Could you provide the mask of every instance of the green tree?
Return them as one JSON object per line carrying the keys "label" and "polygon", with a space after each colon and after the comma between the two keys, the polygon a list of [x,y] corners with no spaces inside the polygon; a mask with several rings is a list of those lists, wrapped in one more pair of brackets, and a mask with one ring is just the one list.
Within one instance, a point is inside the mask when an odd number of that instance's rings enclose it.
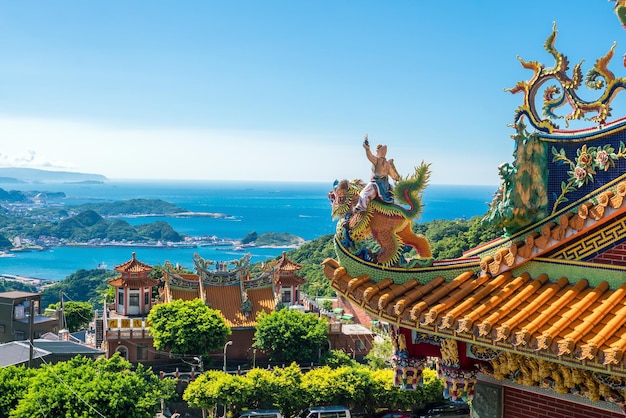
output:
{"label": "green tree", "polygon": [[328,324],[326,318],[320,317],[307,313],[303,313],[293,309],[282,309],[269,313],[262,311],[257,318],[257,324],[253,346],[267,352],[271,361],[290,363],[294,361],[299,362],[310,362],[318,358],[318,353],[326,343],[328,331]]}
{"label": "green tree", "polygon": [[274,404],[281,412],[284,416],[294,416],[296,412],[311,404],[308,403],[301,390],[301,384],[303,375],[298,365],[294,362],[287,367],[280,368],[276,366],[273,370],[273,375],[275,379],[276,394],[274,398]]}
{"label": "green tree", "polygon": [[5,237],[6,236],[0,234],[0,249],[9,249],[13,247],[13,246],[12,242]]}
{"label": "green tree", "polygon": [[350,355],[340,350],[333,350],[331,349],[322,355],[321,363],[334,369],[345,366],[357,366],[358,364],[355,360],[350,357]]}
{"label": "green tree", "polygon": [[131,363],[116,355],[109,359],[93,360],[78,356],[68,361],[44,366],[36,370],[36,374],[28,380],[28,388],[10,413],[9,417],[22,418],[39,416],[62,417],[152,418],[159,409],[161,399],[168,399],[173,395],[175,382],[169,379],[162,380],[150,370],[145,368],[140,364],[133,370]]}
{"label": "green tree", "polygon": [[61,291],[69,300],[85,302],[89,302],[95,309],[102,309],[103,296],[100,294],[109,287],[108,282],[111,278],[115,277],[118,273],[110,270],[96,269],[88,270],[80,269],[58,282],[45,288],[42,293],[42,306],[48,306],[59,301]]}
{"label": "green tree", "polygon": [[219,404],[225,404],[226,400],[226,394],[223,390],[224,380],[229,379],[229,375],[221,371],[209,370],[190,383],[183,393],[183,399],[192,407],[206,409],[210,410],[214,408]]}
{"label": "green tree", "polygon": [[9,366],[0,368],[0,418],[8,418],[10,411],[14,409],[27,392],[33,377],[37,374],[37,369],[27,368],[20,366]]}
{"label": "green tree", "polygon": [[275,407],[274,401],[276,396],[280,389],[277,383],[277,380],[271,370],[258,368],[254,368],[247,373],[246,376],[250,381],[252,386],[251,388],[254,395],[247,407],[251,409],[271,409]]}
{"label": "green tree", "polygon": [[[80,302],[68,301],[63,304],[63,312],[66,328],[71,332],[73,332],[86,329],[93,318],[93,308],[91,304],[86,302]],[[60,309],[60,303],[50,304],[50,308],[56,309]]]}
{"label": "green tree", "polygon": [[219,311],[209,308],[201,299],[195,299],[191,301],[176,300],[170,303],[158,304],[150,311],[148,318],[155,348],[159,350],[168,350],[174,355],[203,356],[222,347],[231,331]]}
{"label": "green tree", "polygon": [[366,354],[365,358],[368,362],[368,366],[373,370],[387,369],[391,367],[388,361],[391,357],[393,348],[390,337],[387,335],[383,336],[377,335],[374,339],[371,350]]}

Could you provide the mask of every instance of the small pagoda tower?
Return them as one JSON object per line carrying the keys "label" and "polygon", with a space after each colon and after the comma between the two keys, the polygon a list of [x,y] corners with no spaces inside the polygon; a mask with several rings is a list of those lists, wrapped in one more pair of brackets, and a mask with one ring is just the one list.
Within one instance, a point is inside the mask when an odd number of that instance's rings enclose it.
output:
{"label": "small pagoda tower", "polygon": [[158,284],[158,280],[149,277],[152,267],[136,259],[136,253],[133,251],[131,260],[117,266],[113,269],[122,275],[109,281],[110,285],[116,288],[114,305],[116,314],[126,316],[143,316],[147,315],[152,307],[152,288]]}
{"label": "small pagoda tower", "polygon": [[281,303],[286,306],[298,305],[300,302],[300,285],[306,282],[306,279],[301,277],[295,273],[301,269],[301,265],[289,260],[286,256],[286,252],[283,252],[281,258],[279,259],[274,267],[274,292],[277,299]]}

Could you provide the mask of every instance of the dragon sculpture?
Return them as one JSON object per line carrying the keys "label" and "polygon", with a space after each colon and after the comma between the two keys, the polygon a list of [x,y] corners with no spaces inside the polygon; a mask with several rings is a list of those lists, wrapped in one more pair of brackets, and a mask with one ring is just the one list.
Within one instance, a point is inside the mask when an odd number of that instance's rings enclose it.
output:
{"label": "dragon sculpture", "polygon": [[[386,203],[378,198],[371,200],[365,211],[355,211],[360,192],[365,185],[362,180],[349,180],[336,181],[333,189],[328,195],[331,202],[333,219],[338,220],[336,238],[344,248],[366,261],[386,266],[400,266],[411,267],[417,263],[423,264],[432,258],[430,246],[426,238],[413,232],[412,223],[422,212],[421,193],[426,186],[430,177],[430,165],[422,162],[411,176],[399,180],[393,190],[394,203]],[[412,265],[406,265],[407,261],[402,254],[411,250],[405,246],[412,247],[420,257],[414,259]]]}

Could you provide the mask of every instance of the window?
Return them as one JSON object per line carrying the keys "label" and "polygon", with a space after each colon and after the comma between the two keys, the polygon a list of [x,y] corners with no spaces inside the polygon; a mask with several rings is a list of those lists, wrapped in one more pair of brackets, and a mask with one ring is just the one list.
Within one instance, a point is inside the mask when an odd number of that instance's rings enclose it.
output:
{"label": "window", "polygon": [[142,344],[138,344],[137,347],[137,360],[147,360],[148,350],[147,351],[147,346]]}
{"label": "window", "polygon": [[15,331],[16,340],[23,340],[25,339],[25,335],[24,331]]}
{"label": "window", "polygon": [[291,304],[292,299],[291,294],[291,287],[289,287],[285,286],[281,288],[281,302],[284,304]]}
{"label": "window", "polygon": [[124,293],[123,289],[119,289],[121,290],[118,293],[118,305],[123,305],[124,303]]}
{"label": "window", "polygon": [[356,340],[355,343],[355,347],[356,351],[365,351],[365,343],[361,340]]}
{"label": "window", "polygon": [[148,305],[150,301],[150,294],[147,290],[144,294],[144,305]]}
{"label": "window", "polygon": [[0,334],[4,334],[5,332],[5,326],[4,324],[0,324]]}
{"label": "window", "polygon": [[139,294],[135,293],[131,293],[129,296],[129,306],[139,306]]}

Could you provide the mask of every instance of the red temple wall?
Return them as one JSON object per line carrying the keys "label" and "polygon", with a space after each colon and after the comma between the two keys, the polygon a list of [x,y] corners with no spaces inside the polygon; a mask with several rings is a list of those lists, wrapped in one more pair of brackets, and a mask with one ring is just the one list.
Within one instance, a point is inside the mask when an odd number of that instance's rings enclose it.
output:
{"label": "red temple wall", "polygon": [[589,261],[602,264],[607,264],[621,266],[626,266],[626,242],[618,245],[613,248],[598,255]]}
{"label": "red temple wall", "polygon": [[570,402],[562,399],[554,398],[533,392],[529,392],[510,387],[504,387],[503,412],[503,417],[508,418],[527,418],[531,417],[536,418],[624,418],[625,414],[621,412],[615,412],[594,408],[587,405]]}

